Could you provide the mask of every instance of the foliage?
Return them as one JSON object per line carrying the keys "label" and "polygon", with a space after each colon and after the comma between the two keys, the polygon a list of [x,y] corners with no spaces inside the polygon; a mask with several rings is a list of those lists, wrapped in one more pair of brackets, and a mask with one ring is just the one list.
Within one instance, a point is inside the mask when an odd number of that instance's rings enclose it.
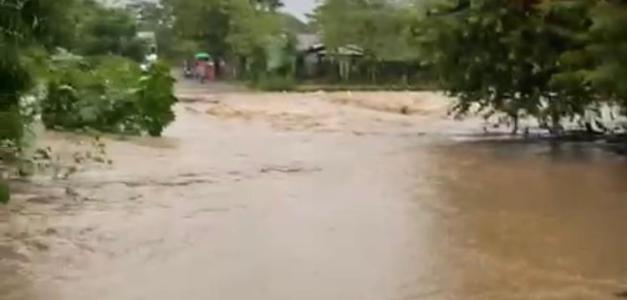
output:
{"label": "foliage", "polygon": [[581,57],[580,61],[570,62],[569,66],[585,70],[586,62],[590,65],[585,78],[601,96],[612,104],[617,104],[627,110],[627,63],[624,58],[627,51],[627,3],[619,1],[595,1],[593,5],[588,5],[588,13],[591,24],[585,35],[586,43],[585,49],[578,53]]}
{"label": "foliage", "polygon": [[[49,1],[39,0],[7,0],[0,3],[0,127],[0,167],[7,163],[21,151],[20,143],[22,139],[24,126],[19,111],[20,101],[24,93],[31,85],[32,81],[30,75],[20,58],[20,50],[38,38],[43,40],[47,37],[52,37],[51,30],[44,27],[55,15],[50,8],[55,8]],[[5,203],[10,200],[9,191],[6,183],[0,181],[0,203]]]}
{"label": "foliage", "polygon": [[296,17],[288,13],[279,13],[279,18],[281,19],[282,27],[287,31],[293,34],[308,33],[312,33],[312,28],[307,24]]}
{"label": "foliage", "polygon": [[[81,108],[74,111],[74,115],[57,107],[56,111],[67,119],[56,118],[57,123],[72,122],[82,118],[106,124],[117,123],[106,118],[119,118],[116,114],[123,115],[123,104],[134,97],[140,76],[136,64],[126,63],[128,69],[119,69],[122,63],[98,59],[88,63],[70,55],[51,56],[50,52],[58,46],[89,54],[114,52],[138,59],[143,56],[143,46],[134,38],[136,31],[133,17],[119,10],[107,9],[90,0],[0,0],[0,89],[0,158],[1,180],[7,175],[30,175],[33,167],[47,160],[37,155],[46,152],[38,150],[33,156],[29,143],[32,133],[28,127],[38,116],[40,111],[38,100],[46,94],[42,86],[49,79],[51,88],[46,100],[65,97],[69,108]],[[3,181],[0,185],[0,202],[9,201],[8,188]],[[79,84],[82,89],[74,90],[58,84],[64,80]],[[102,160],[99,155],[86,154],[91,158]],[[121,101],[99,101],[99,97],[109,100],[116,98]],[[70,174],[75,167],[71,167],[63,174]],[[89,67],[98,64],[98,71]],[[103,115],[95,112],[106,111]],[[106,93],[98,96],[98,91]]]}
{"label": "foliage", "polygon": [[18,111],[14,108],[7,111],[0,111],[0,140],[19,140],[23,134],[23,129],[21,119]]}
{"label": "foliage", "polygon": [[32,36],[36,39],[38,43],[45,46],[50,49],[59,46],[64,46],[72,43],[75,28],[74,24],[76,15],[71,11],[81,0],[57,0],[53,1],[47,0],[30,0],[25,2],[24,12],[30,11],[25,20],[27,24],[32,24]]}
{"label": "foliage", "polygon": [[184,40],[192,40],[198,42],[200,46],[208,51],[215,57],[224,57],[228,51],[228,46],[226,42],[231,24],[231,17],[229,9],[231,0],[210,0],[206,1],[190,0],[164,0],[163,4],[172,14],[174,18],[174,28],[177,34]]}
{"label": "foliage", "polygon": [[487,110],[488,115],[496,110],[505,112],[513,118],[517,118],[521,109],[528,108],[532,109],[538,104],[533,102],[536,98],[535,89],[537,81],[533,74],[540,74],[535,68],[534,57],[528,56],[533,46],[531,42],[538,39],[530,23],[526,21],[528,12],[511,4],[510,7],[496,0],[486,0],[463,4],[464,8],[449,6],[445,14],[433,18],[423,25],[421,35],[425,46],[433,49],[430,63],[434,64],[445,89],[460,100],[454,109],[459,114],[466,114],[476,103],[479,110]]}
{"label": "foliage", "polygon": [[410,60],[416,58],[416,52],[410,47],[411,27],[415,12],[407,7],[393,4],[389,1],[383,0],[366,1],[360,0],[328,0],[318,7],[314,15],[314,22],[318,30],[322,33],[324,42],[327,48],[336,51],[340,48],[353,45],[363,49],[365,55],[372,60]]}
{"label": "foliage", "polygon": [[173,80],[169,74],[169,68],[162,64],[155,64],[146,75],[142,75],[138,65],[124,58],[107,56],[94,59],[90,61],[66,62],[61,64],[48,85],[48,94],[42,103],[42,120],[47,127],[70,130],[93,129],[106,132],[114,132],[132,134],[147,132],[152,135],[160,135],[163,128],[174,119],[171,107],[176,100],[173,95]]}
{"label": "foliage", "polygon": [[139,30],[149,32],[154,32],[155,36],[155,45],[159,52],[159,56],[174,60],[189,58],[190,54],[200,49],[193,40],[177,35],[174,27],[175,19],[173,18],[172,5],[166,5],[172,1],[162,1],[165,3],[145,1],[140,1],[128,5],[132,11],[134,11],[138,17],[138,26]]}
{"label": "foliage", "polygon": [[267,49],[272,43],[275,38],[283,34],[283,15],[274,11],[282,5],[280,1],[222,0],[210,0],[206,1],[192,0],[164,0],[165,8],[172,12],[174,19],[174,31],[184,40],[193,41],[198,47],[196,51],[202,49],[208,51],[215,59],[225,59],[229,58],[243,61],[242,66],[251,78],[258,78],[260,73],[266,72],[267,66]]}
{"label": "foliage", "polygon": [[259,11],[249,4],[249,0],[232,0],[230,15],[231,13],[232,22],[230,30],[226,40],[230,47],[234,55],[253,56],[254,52],[264,48],[269,43],[272,36],[277,35],[281,33],[280,20],[276,14],[263,11]]}
{"label": "foliage", "polygon": [[0,181],[0,204],[6,204],[10,201],[11,197],[10,196],[10,192],[8,184],[6,182]]}
{"label": "foliage", "polygon": [[172,25],[171,13],[167,7],[158,2],[140,1],[139,2],[133,3],[127,5],[131,10],[137,14],[138,24],[139,28],[144,31],[156,31],[161,28],[168,27]]}
{"label": "foliage", "polygon": [[118,8],[112,8],[104,7],[96,2],[86,1],[75,9],[82,15],[77,16],[78,22],[76,37],[73,47],[79,54],[86,55],[101,55],[112,54],[127,57],[137,61],[141,61],[147,49],[145,42],[137,37],[138,22],[128,11]]}
{"label": "foliage", "polygon": [[174,121],[175,117],[171,107],[178,101],[173,94],[174,84],[174,80],[171,76],[169,67],[162,63],[157,63],[152,66],[148,75],[143,77],[140,81],[138,90],[136,92],[138,113],[140,117],[140,124],[151,136],[160,136],[165,126]]}
{"label": "foliage", "polygon": [[569,72],[568,65],[563,62],[567,55],[582,47],[580,38],[571,32],[586,30],[585,8],[577,5],[552,5],[546,1],[510,1],[505,3],[497,0],[469,0],[465,1],[447,1],[442,5],[433,7],[430,15],[416,27],[417,42],[427,62],[433,65],[445,90],[459,99],[454,111],[461,116],[472,110],[484,112],[486,117],[498,112],[504,113],[512,119],[516,132],[518,119],[525,115],[533,116],[555,133],[560,132],[562,119],[582,118],[589,107],[594,104],[594,97],[579,74]]}
{"label": "foliage", "polygon": [[433,5],[429,14],[416,24],[414,32],[419,50],[425,61],[434,66],[444,89],[459,99],[454,111],[461,116],[472,110],[483,111],[487,117],[495,113],[505,113],[517,124],[518,117],[527,115],[532,116],[554,133],[560,133],[564,120],[577,120],[589,130],[594,118],[590,116],[616,104],[625,106],[627,86],[621,78],[627,77],[627,65],[622,59],[627,51],[624,47],[627,22],[627,5],[619,1],[596,1],[592,0],[570,1],[510,1],[505,3],[497,0],[466,0],[462,1],[440,1],[440,5]]}
{"label": "foliage", "polygon": [[[396,74],[395,81],[406,83],[409,71],[404,67],[413,65],[418,61],[419,53],[412,43],[412,28],[419,10],[406,1],[373,0],[369,1],[359,0],[327,0],[317,8],[313,16],[314,25],[322,36],[323,43],[330,54],[330,60],[336,64],[332,68],[338,76],[331,76],[335,80],[340,79],[344,82],[360,81],[363,77],[372,84],[381,84],[383,75]],[[385,64],[399,62],[406,65],[393,70],[383,68]]]}
{"label": "foliage", "polygon": [[264,89],[289,89],[294,83],[294,68],[296,45],[294,34],[285,28],[284,15],[271,11],[255,9],[245,0],[233,1],[233,25],[227,40],[232,49],[233,55],[241,57],[244,62],[245,68],[248,74],[248,78],[255,85]]}
{"label": "foliage", "polygon": [[73,0],[61,0],[57,2],[42,0],[5,0],[0,3],[0,51],[0,132],[0,142],[7,140],[17,143],[22,137],[24,130],[20,114],[20,101],[25,93],[32,85],[33,81],[22,58],[23,50],[31,46],[35,41],[52,48],[61,38],[63,30],[50,25],[65,19],[60,5],[70,5]]}
{"label": "foliage", "polygon": [[75,62],[62,62],[55,66],[54,74],[48,84],[48,94],[42,103],[42,120],[47,128],[54,128],[77,129],[89,127],[106,131],[127,130],[124,126],[125,120],[125,111],[131,103],[128,99],[132,93],[129,89],[128,83],[139,78],[140,71],[137,66],[121,58],[107,59],[103,62],[95,62],[89,63],[82,60]]}

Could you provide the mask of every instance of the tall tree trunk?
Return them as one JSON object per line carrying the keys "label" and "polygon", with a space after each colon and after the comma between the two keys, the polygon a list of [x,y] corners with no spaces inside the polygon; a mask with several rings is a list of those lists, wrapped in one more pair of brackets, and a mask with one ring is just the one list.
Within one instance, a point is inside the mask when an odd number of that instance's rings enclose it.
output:
{"label": "tall tree trunk", "polygon": [[511,118],[512,124],[512,129],[511,134],[513,135],[517,135],[519,130],[519,118],[518,113],[510,113],[509,116]]}
{"label": "tall tree trunk", "polygon": [[558,102],[557,104],[554,98],[548,97],[549,105],[549,111],[550,115],[551,123],[549,130],[550,135],[560,135],[563,131],[563,129],[561,123],[561,116],[560,112],[561,110]]}
{"label": "tall tree trunk", "polygon": [[563,128],[561,124],[561,118],[558,112],[556,111],[552,111],[551,116],[551,125],[549,130],[551,135],[560,135],[562,134],[564,129]]}

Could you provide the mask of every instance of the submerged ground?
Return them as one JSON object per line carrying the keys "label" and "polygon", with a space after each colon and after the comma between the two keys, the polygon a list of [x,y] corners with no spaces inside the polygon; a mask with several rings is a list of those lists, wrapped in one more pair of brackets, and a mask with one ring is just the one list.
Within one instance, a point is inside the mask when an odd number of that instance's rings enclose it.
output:
{"label": "submerged ground", "polygon": [[[476,142],[475,137],[482,130],[478,121],[455,122],[446,116],[449,100],[435,93],[352,93],[266,94],[237,91],[227,86],[200,87],[181,82],[177,93],[185,100],[176,106],[177,120],[161,138],[105,138],[112,167],[89,168],[67,180],[17,183],[18,199],[0,210],[0,299],[90,300],[163,299],[371,300],[434,299],[610,299],[627,288],[627,163],[589,144],[507,143]],[[63,152],[68,135],[50,133],[47,141]]]}

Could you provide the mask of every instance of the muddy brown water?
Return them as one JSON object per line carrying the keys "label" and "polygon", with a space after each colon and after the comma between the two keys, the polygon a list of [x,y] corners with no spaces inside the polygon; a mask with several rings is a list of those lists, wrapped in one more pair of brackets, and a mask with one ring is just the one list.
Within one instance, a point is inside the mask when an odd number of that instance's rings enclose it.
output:
{"label": "muddy brown water", "polygon": [[[399,300],[428,299],[610,299],[627,288],[627,162],[591,145],[471,141],[466,134],[478,130],[477,122],[456,123],[445,117],[447,99],[431,93],[250,94],[232,93],[213,95],[193,94],[195,101],[178,104],[176,121],[162,138],[107,139],[109,156],[116,162],[112,167],[87,169],[67,181],[16,183],[18,194],[15,201],[0,211],[0,299],[14,300],[135,299]],[[51,134],[49,140],[58,143],[65,135]],[[405,106],[411,115],[396,113]]]}

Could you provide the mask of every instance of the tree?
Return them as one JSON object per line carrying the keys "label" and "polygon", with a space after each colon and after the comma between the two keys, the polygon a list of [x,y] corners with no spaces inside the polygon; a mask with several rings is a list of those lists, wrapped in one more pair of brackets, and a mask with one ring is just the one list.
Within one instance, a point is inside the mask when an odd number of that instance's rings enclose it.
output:
{"label": "tree", "polygon": [[281,20],[277,14],[256,9],[245,0],[233,0],[230,8],[231,21],[231,27],[226,40],[231,49],[234,54],[242,56],[253,56],[254,52],[260,50],[268,44],[270,37],[280,34],[282,30],[281,25]]}
{"label": "tree", "polygon": [[414,15],[411,8],[392,4],[385,0],[375,0],[371,1],[359,0],[328,0],[318,7],[313,17],[317,28],[322,34],[325,45],[332,50],[349,45],[354,45],[363,49],[365,53],[374,59],[389,60],[403,60],[416,57],[415,52],[409,45],[410,30]]}
{"label": "tree", "polygon": [[2,14],[0,21],[0,71],[0,119],[0,128],[4,128],[0,134],[0,140],[12,140],[16,142],[20,139],[22,132],[21,118],[19,114],[19,102],[22,95],[31,85],[31,77],[21,59],[23,50],[35,42],[39,42],[47,46],[52,47],[61,39],[62,35],[52,24],[57,21],[64,19],[63,14],[64,5],[70,4],[70,0],[62,0],[58,2],[53,2],[42,0],[7,0],[0,2],[0,10]]}
{"label": "tree", "polygon": [[253,76],[260,71],[266,69],[267,47],[274,37],[284,33],[281,15],[275,11],[281,2],[275,1],[227,0],[211,0],[207,1],[191,0],[166,0],[165,4],[172,12],[175,32],[184,39],[195,41],[201,49],[209,51],[216,60],[227,59],[239,61],[244,70],[250,70]]}
{"label": "tree", "polygon": [[467,0],[463,1],[448,1],[442,6],[434,8],[415,32],[423,53],[429,55],[428,60],[435,68],[445,90],[459,99],[454,111],[461,116],[472,110],[484,112],[486,117],[498,112],[507,114],[513,123],[513,132],[517,131],[518,119],[524,115],[535,116],[554,133],[561,131],[561,121],[565,118],[575,118],[582,117],[586,109],[594,100],[593,95],[574,77],[568,83],[565,77],[559,77],[565,69],[558,63],[565,53],[580,46],[579,40],[568,32],[585,25],[579,23],[573,17],[579,12],[576,7],[560,8],[550,5],[549,1],[534,1],[524,0],[503,2],[496,0]]}
{"label": "tree", "polygon": [[70,49],[75,50],[80,54],[89,56],[94,55],[98,55],[113,54],[127,57],[137,61],[143,60],[147,46],[144,42],[137,37],[138,25],[138,21],[129,11],[119,8],[107,8],[98,3],[89,0],[82,2],[73,9],[77,15],[76,19],[77,27],[76,25],[75,41]]}
{"label": "tree", "polygon": [[587,58],[591,58],[591,69],[586,74],[586,78],[592,85],[602,98],[613,104],[617,104],[623,107],[625,114],[627,109],[627,63],[624,58],[627,51],[627,4],[622,1],[596,1],[589,11],[591,25],[587,33],[587,45],[586,50],[588,54]]}
{"label": "tree", "polygon": [[[41,0],[5,0],[0,3],[0,121],[0,162],[4,163],[21,151],[21,140],[23,132],[23,121],[20,112],[20,101],[23,94],[30,86],[32,81],[30,75],[21,59],[22,50],[37,41],[51,48],[65,36],[52,25],[56,22],[63,19],[64,5],[69,4],[70,0],[63,0],[56,2]],[[0,180],[0,203],[7,203],[10,198],[8,186]]]}
{"label": "tree", "polygon": [[279,15],[282,20],[282,28],[294,34],[307,33],[312,33],[312,28],[308,24],[302,21],[296,17],[288,13],[279,13]]}
{"label": "tree", "polygon": [[226,0],[210,0],[206,1],[192,0],[165,0],[163,4],[172,12],[175,32],[184,39],[196,41],[203,49],[207,50],[216,58],[222,58],[230,51],[226,41],[231,26],[230,1]]}
{"label": "tree", "polygon": [[[366,68],[373,83],[377,81],[377,74],[383,62],[408,62],[417,60],[417,54],[414,47],[410,45],[412,24],[415,17],[414,8],[405,3],[385,0],[327,0],[317,9],[313,16],[315,26],[322,35],[325,46],[332,53],[339,54],[345,48],[360,49],[364,56],[360,61]],[[346,69],[351,69],[349,59],[343,56],[339,57],[343,60],[340,64],[341,77],[348,79]]]}
{"label": "tree", "polygon": [[593,1],[583,0],[579,1],[548,1],[540,2],[539,7],[542,12],[542,26],[550,38],[549,50],[545,50],[552,54],[549,61],[552,65],[549,86],[553,93],[547,96],[547,106],[537,117],[545,124],[548,117],[551,121],[550,131],[557,133],[561,127],[561,120],[566,119],[579,119],[589,130],[591,120],[586,118],[587,112],[599,108],[600,103],[590,85],[585,79],[585,74],[577,69],[587,63],[589,57],[585,52],[587,43],[583,35],[589,28],[591,23],[588,14]]}
{"label": "tree", "polygon": [[145,31],[156,31],[160,28],[165,26],[166,27],[170,26],[172,22],[167,7],[158,2],[140,1],[140,2],[128,4],[126,7],[126,9],[136,14],[139,28]]}
{"label": "tree", "polygon": [[137,98],[138,96],[137,106],[141,119],[140,123],[147,131],[152,136],[160,136],[167,125],[174,121],[175,117],[172,107],[177,101],[176,97],[173,94],[175,80],[171,76],[169,67],[161,63],[157,63],[150,68],[148,76],[140,80],[140,86],[137,90]]}

